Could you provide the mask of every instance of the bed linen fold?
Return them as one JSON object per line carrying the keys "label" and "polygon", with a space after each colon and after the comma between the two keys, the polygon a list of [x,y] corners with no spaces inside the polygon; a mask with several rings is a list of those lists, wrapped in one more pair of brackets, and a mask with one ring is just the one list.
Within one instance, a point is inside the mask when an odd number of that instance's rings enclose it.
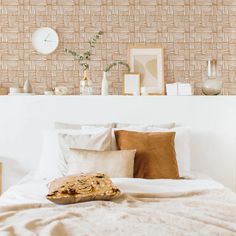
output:
{"label": "bed linen fold", "polygon": [[141,235],[219,235],[230,236],[236,235],[236,195],[228,189],[213,181],[209,180],[190,180],[190,182],[165,180],[157,181],[131,180],[122,180],[118,179],[113,182],[124,192],[118,199],[111,201],[96,201],[60,206],[47,202],[12,204],[0,205],[0,235],[41,235],[45,236],[52,235],[62,236],[85,235],[120,235],[124,236]]}

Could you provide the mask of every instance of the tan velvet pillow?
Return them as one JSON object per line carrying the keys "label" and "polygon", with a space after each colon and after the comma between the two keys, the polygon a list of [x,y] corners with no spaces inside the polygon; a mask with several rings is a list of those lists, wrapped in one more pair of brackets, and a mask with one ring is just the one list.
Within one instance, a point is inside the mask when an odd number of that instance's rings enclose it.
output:
{"label": "tan velvet pillow", "polygon": [[125,149],[136,149],[136,153],[134,165],[134,178],[160,179],[178,179],[179,177],[178,167],[177,165],[175,149],[175,132],[150,132],[152,133],[144,132],[138,132],[121,130],[119,131],[115,131],[116,140],[118,148],[122,150]]}
{"label": "tan velvet pillow", "polygon": [[68,166],[68,171],[66,175],[71,175],[85,173],[92,173],[90,172],[97,173],[95,172],[103,173],[112,178],[133,178],[134,161],[136,150],[127,150],[105,151],[84,150],[82,149],[71,149],[68,153],[68,157],[66,157]]}
{"label": "tan velvet pillow", "polygon": [[110,200],[120,195],[120,190],[114,186],[112,182],[107,175],[96,173],[94,174],[88,174],[69,176],[64,177],[53,180],[49,185],[49,192],[47,196],[46,196],[48,200],[58,204],[69,204],[87,201],[98,200]]}

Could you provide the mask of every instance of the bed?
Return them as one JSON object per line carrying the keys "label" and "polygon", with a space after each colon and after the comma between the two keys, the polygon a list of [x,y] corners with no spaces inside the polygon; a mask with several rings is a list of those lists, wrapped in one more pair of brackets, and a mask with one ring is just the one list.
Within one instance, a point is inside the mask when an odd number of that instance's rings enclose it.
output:
{"label": "bed", "polygon": [[113,183],[121,190],[122,194],[120,197],[112,201],[99,201],[80,203],[71,205],[61,206],[56,205],[48,201],[45,197],[47,193],[47,180],[34,180],[29,174],[28,176],[4,193],[0,199],[0,235],[80,235],[225,235],[236,235],[236,195],[219,183],[205,176],[197,175],[194,179],[178,180],[151,180],[128,178],[118,178],[112,179]]}
{"label": "bed", "polygon": [[[125,98],[121,101],[117,98],[63,98],[52,100],[38,98],[34,101],[25,102],[19,101],[19,110],[14,101],[11,117],[18,117],[11,123],[7,114],[0,124],[3,131],[0,135],[0,154],[8,160],[17,160],[19,165],[9,163],[8,167],[4,162],[4,192],[0,199],[0,235],[44,235],[68,236],[79,235],[162,235],[236,235],[236,196],[234,192],[235,186],[235,134],[231,131],[235,116],[232,116],[229,103],[220,103],[222,109],[226,109],[225,104],[229,105],[225,116],[230,117],[230,122],[226,122],[222,117],[218,117],[219,103],[216,108],[208,112],[211,101],[206,106],[205,99],[200,107],[189,104],[188,108],[200,111],[195,113],[186,112],[185,104],[180,101],[177,105],[179,112],[166,108],[166,104],[172,107],[173,100],[166,101],[161,98],[140,98],[138,103],[134,98]],[[44,138],[49,138],[55,134],[49,131],[56,120],[62,120],[74,123],[79,122],[84,123],[89,119],[91,123],[113,122],[119,118],[120,123],[131,123],[132,130],[137,128],[132,125],[144,121],[150,124],[159,119],[160,112],[165,115],[158,123],[162,124],[165,120],[181,122],[192,127],[191,142],[186,139],[187,128],[181,127],[174,128],[177,136],[177,130],[180,138],[176,149],[178,165],[183,172],[187,173],[185,178],[175,179],[111,178],[115,186],[120,189],[121,195],[111,201],[95,201],[79,203],[68,205],[57,205],[47,200],[48,184],[52,179],[58,177],[58,170],[51,168],[59,161],[53,159],[55,152],[50,148],[54,144]],[[6,186],[10,176],[7,168],[15,166],[19,167],[23,166],[28,172],[36,167],[42,171],[35,170],[16,183],[19,176]],[[160,129],[151,125],[141,129],[140,132],[156,132]],[[204,108],[206,116],[212,121],[206,122],[206,118],[196,116]],[[45,109],[47,116],[41,117],[40,112],[42,107]],[[155,113],[152,108],[158,105],[162,109]],[[101,132],[100,127],[93,127],[93,132]],[[83,132],[91,132],[91,128],[85,126]],[[114,101],[120,104],[118,108],[112,105]],[[216,181],[200,172],[208,173]],[[78,111],[73,107],[80,107],[84,112]],[[192,169],[190,174],[185,171],[190,168],[190,162]],[[86,109],[87,105],[98,111]],[[213,110],[215,119],[211,119]],[[70,129],[79,128],[70,125]],[[108,115],[107,107],[111,108]],[[145,111],[140,115],[141,108]],[[46,147],[51,150],[43,151]],[[198,100],[192,104],[199,104]],[[131,106],[134,111],[130,113]],[[124,114],[128,116],[121,119]],[[5,103],[1,103],[4,108]],[[45,128],[47,132],[42,132]]]}

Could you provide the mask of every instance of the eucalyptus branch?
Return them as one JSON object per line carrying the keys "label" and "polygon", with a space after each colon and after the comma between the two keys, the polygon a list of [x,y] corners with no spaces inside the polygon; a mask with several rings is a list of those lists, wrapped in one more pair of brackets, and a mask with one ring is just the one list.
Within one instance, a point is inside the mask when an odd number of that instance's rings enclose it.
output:
{"label": "eucalyptus branch", "polygon": [[118,65],[122,65],[126,67],[129,73],[130,71],[130,67],[128,63],[121,61],[117,61],[113,62],[107,65],[104,71],[107,72],[108,72],[114,67]]}
{"label": "eucalyptus branch", "polygon": [[67,48],[64,49],[65,53],[67,53],[73,56],[75,60],[78,60],[83,71],[89,69],[89,62],[91,61],[92,51],[95,47],[97,43],[97,42],[103,34],[102,30],[101,32],[100,30],[98,33],[94,35],[94,37],[90,40],[89,41],[89,46],[88,50],[83,53],[78,53],[75,51],[71,50]]}

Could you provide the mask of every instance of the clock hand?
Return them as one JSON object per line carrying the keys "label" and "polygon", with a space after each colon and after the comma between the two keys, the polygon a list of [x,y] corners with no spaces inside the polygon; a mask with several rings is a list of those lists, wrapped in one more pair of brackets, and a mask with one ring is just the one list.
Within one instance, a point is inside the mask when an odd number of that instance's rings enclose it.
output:
{"label": "clock hand", "polygon": [[50,34],[49,32],[44,41],[46,42]]}

